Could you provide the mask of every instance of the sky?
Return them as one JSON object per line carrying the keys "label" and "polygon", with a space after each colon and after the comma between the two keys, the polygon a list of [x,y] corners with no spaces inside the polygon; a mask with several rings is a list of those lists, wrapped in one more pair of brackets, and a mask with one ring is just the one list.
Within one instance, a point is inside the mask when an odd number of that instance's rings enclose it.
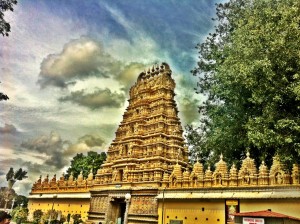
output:
{"label": "sky", "polygon": [[116,0],[112,1],[92,0],[71,0],[67,1],[55,0],[38,0],[24,1],[20,0],[13,11],[5,14],[5,19],[12,25],[9,37],[0,37],[0,90],[9,96],[9,101],[0,101],[0,186],[7,186],[5,176],[11,166],[16,170],[20,168],[28,170],[28,178],[16,183],[14,188],[18,194],[28,195],[32,185],[41,174],[44,178],[48,173],[51,179],[55,173],[59,177],[70,165],[70,161],[76,154],[91,151],[101,152],[106,150],[115,136],[115,132],[122,119],[123,114],[128,104],[128,91],[135,82],[139,73],[157,63],[167,62],[171,67],[176,84],[176,100],[182,125],[195,124],[200,120],[197,109],[203,97],[194,93],[197,79],[189,72],[196,67],[198,54],[195,46],[205,40],[209,32],[214,31],[215,4],[218,0]]}

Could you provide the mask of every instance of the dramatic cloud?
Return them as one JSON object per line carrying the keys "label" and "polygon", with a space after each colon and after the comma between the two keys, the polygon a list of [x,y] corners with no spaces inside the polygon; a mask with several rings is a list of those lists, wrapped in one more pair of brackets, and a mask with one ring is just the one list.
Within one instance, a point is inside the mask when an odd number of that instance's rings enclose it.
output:
{"label": "dramatic cloud", "polygon": [[198,121],[199,117],[199,113],[195,113],[196,110],[196,112],[198,111],[199,101],[198,99],[195,99],[191,96],[184,96],[184,97],[179,99],[179,107],[180,113],[182,120],[182,122],[184,125],[194,123],[192,122]]}
{"label": "dramatic cloud", "polygon": [[70,96],[63,97],[58,100],[62,102],[69,101],[75,103],[79,105],[87,107],[91,109],[95,109],[107,107],[112,108],[118,108],[122,106],[125,100],[125,96],[123,94],[119,94],[115,92],[112,92],[108,89],[97,89],[92,93],[85,93],[84,90],[73,92],[72,91]]}
{"label": "dramatic cloud", "polygon": [[104,151],[104,147],[105,141],[101,136],[92,134],[87,134],[77,139],[76,143],[72,143],[69,141],[63,140],[59,134],[53,131],[48,135],[42,135],[32,139],[23,142],[10,158],[6,157],[1,157],[0,161],[2,166],[0,173],[0,182],[5,182],[5,176],[10,167],[14,167],[14,169],[22,168],[28,172],[28,179],[22,181],[21,185],[16,184],[15,189],[22,192],[29,192],[32,185],[38,178],[41,174],[44,178],[48,173],[50,177],[56,174],[61,175],[66,168],[70,166],[71,159],[78,153],[86,153],[90,151],[95,151],[99,153]]}
{"label": "dramatic cloud", "polygon": [[133,62],[128,65],[126,65],[122,71],[121,71],[117,77],[117,79],[119,82],[124,88],[124,90],[126,93],[127,94],[131,86],[136,82],[138,75],[148,67],[151,65],[147,64],[140,63],[134,62]]}
{"label": "dramatic cloud", "polygon": [[66,148],[70,143],[62,140],[59,134],[55,132],[51,132],[49,136],[44,135],[37,137],[37,138],[25,141],[21,144],[22,150],[22,151],[26,150],[32,152],[43,153],[44,157],[44,161],[45,165],[51,166],[56,168],[59,169],[63,168],[67,163],[68,165],[68,160],[62,156]]}
{"label": "dramatic cloud", "polygon": [[51,54],[46,57],[43,61],[41,65],[41,69],[38,82],[42,88],[48,86],[54,86],[63,88],[77,80],[82,80],[92,76],[108,78],[108,77],[113,76],[120,70],[121,63],[112,58],[109,54],[105,53],[100,43],[86,37],[81,38],[76,40],[73,40],[65,45],[62,52],[59,54]]}
{"label": "dramatic cloud", "polygon": [[20,146],[28,149],[32,151],[43,152],[47,154],[51,153],[53,151],[58,151],[58,148],[62,148],[63,144],[63,142],[61,138],[58,133],[52,132],[51,132],[49,136],[43,135],[36,138],[25,141]]}
{"label": "dramatic cloud", "polygon": [[84,142],[86,145],[90,147],[101,146],[104,144],[104,140],[101,137],[97,136],[89,135],[85,135],[78,139],[80,140],[77,141],[82,142]]}
{"label": "dramatic cloud", "polygon": [[62,140],[60,135],[55,132],[50,132],[49,136],[43,135],[36,138],[25,141],[21,144],[21,151],[30,151],[32,154],[32,164],[41,164],[41,161],[46,166],[55,167],[56,170],[63,168],[68,165],[71,158],[78,153],[82,153],[90,151],[94,149],[98,149],[103,146],[104,142],[103,138],[99,136],[95,135],[85,135],[81,137],[77,140],[77,143],[73,144],[70,141]]}
{"label": "dramatic cloud", "polygon": [[0,134],[16,134],[18,132],[15,126],[10,124],[5,124],[4,127],[0,127]]}

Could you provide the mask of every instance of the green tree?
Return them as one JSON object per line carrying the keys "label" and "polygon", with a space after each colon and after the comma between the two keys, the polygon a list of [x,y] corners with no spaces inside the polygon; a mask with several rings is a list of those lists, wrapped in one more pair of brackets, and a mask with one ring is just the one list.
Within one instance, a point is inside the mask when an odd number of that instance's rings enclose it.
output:
{"label": "green tree", "polygon": [[[9,190],[8,187],[1,187],[0,192],[0,207],[5,208],[3,207],[10,208],[11,208],[12,204],[12,200],[17,197],[17,195],[13,189]],[[16,202],[15,205],[13,206],[16,206]]]}
{"label": "green tree", "polygon": [[81,214],[73,214],[72,216],[73,222],[74,224],[78,224],[83,222],[81,218]]}
{"label": "green tree", "polygon": [[99,155],[98,153],[93,151],[89,151],[86,156],[83,153],[79,153],[72,159],[71,164],[67,171],[67,178],[72,172],[75,177],[76,177],[80,174],[81,170],[83,173],[83,177],[87,177],[90,172],[90,170],[93,170],[93,174],[95,175],[97,171],[97,170],[106,159],[106,153],[102,152]]}
{"label": "green tree", "polygon": [[[4,19],[4,12],[9,11],[13,11],[13,6],[18,3],[17,2],[16,0],[1,0],[0,3],[0,34],[2,34],[4,36],[8,36],[11,28],[10,24]],[[4,100],[8,100],[9,98],[7,95],[1,92],[0,93],[0,101]]]}
{"label": "green tree", "polygon": [[9,98],[7,95],[1,92],[0,93],[0,101],[4,100],[8,100]]}
{"label": "green tree", "polygon": [[12,11],[14,10],[13,7],[17,4],[17,0],[1,0],[0,3],[0,34],[2,34],[4,36],[8,36],[11,28],[10,24],[4,19],[4,12],[8,11]]}
{"label": "green tree", "polygon": [[[5,192],[3,192],[3,197],[6,202],[5,204],[5,208],[7,208],[7,202],[11,201],[12,199],[16,197],[16,195],[13,189],[12,189],[15,182],[19,180],[20,181],[23,179],[27,178],[27,171],[26,171],[21,168],[15,172],[14,173],[14,169],[11,167],[6,175],[6,179],[8,182],[8,186],[9,187],[5,188]],[[1,196],[2,198],[2,194],[1,192]]]}
{"label": "green tree", "polygon": [[43,213],[41,209],[37,209],[39,210],[35,210],[33,213],[33,217],[34,221],[33,221],[35,224],[39,224],[40,223],[42,219]]}
{"label": "green tree", "polygon": [[8,182],[8,188],[11,189],[12,189],[12,188],[15,183],[15,182],[19,180],[20,182],[23,178],[24,179],[28,177],[27,175],[27,171],[26,171],[21,168],[15,172],[14,173],[14,168],[13,170],[12,166],[6,175],[6,179]]}
{"label": "green tree", "polygon": [[12,214],[12,219],[18,224],[22,224],[20,223],[25,222],[27,221],[28,213],[28,209],[24,207],[19,206],[17,207],[13,210],[11,216]]}
{"label": "green tree", "polygon": [[[300,156],[300,78],[299,68],[300,58],[300,31],[299,27],[300,15],[300,6],[298,1],[290,0],[231,0],[227,3],[217,5],[216,30],[208,36],[205,42],[197,45],[199,52],[199,60],[196,68],[191,72],[200,78],[197,84],[197,92],[205,94],[208,99],[200,106],[201,122],[200,133],[202,137],[201,150],[205,153],[210,152],[209,160],[214,161],[222,152],[230,163],[239,161],[248,149],[257,163],[264,159],[270,166],[271,158],[276,152],[280,155],[282,160],[287,163],[299,162]],[[192,128],[187,135],[195,134]]]}
{"label": "green tree", "polygon": [[28,201],[29,201],[27,197],[23,195],[16,195],[15,198],[15,206],[20,205],[24,206],[22,207],[27,207],[28,205]]}
{"label": "green tree", "polygon": [[58,215],[58,211],[54,210],[48,210],[47,212],[43,213],[42,218],[41,216],[42,223],[48,223],[48,222],[50,218],[51,223],[55,223],[57,219]]}
{"label": "green tree", "polygon": [[210,157],[210,151],[205,149],[203,146],[205,145],[205,139],[202,131],[200,127],[195,127],[192,125],[188,125],[185,127],[186,131],[184,132],[188,133],[185,136],[189,149],[189,157],[190,163],[194,164],[197,160],[198,161],[202,163],[206,166],[206,161],[209,161]]}
{"label": "green tree", "polygon": [[12,189],[9,190],[7,187],[1,187],[0,190],[0,208],[4,208],[6,204],[6,208],[11,208],[13,205],[13,208],[17,207],[17,206],[22,204],[25,207],[27,207],[28,203],[28,199],[26,196],[20,195],[19,195]]}

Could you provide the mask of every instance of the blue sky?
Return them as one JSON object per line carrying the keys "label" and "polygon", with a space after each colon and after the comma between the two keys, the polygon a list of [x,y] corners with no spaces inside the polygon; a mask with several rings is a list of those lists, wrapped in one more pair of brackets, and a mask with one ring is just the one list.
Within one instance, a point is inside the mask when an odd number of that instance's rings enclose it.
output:
{"label": "blue sky", "polygon": [[0,91],[9,95],[10,101],[0,103],[0,183],[5,184],[5,175],[11,166],[17,169],[21,167],[28,170],[29,178],[15,185],[18,193],[28,194],[33,181],[36,181],[39,175],[60,175],[70,164],[70,160],[78,153],[93,150],[98,152],[105,151],[114,137],[114,133],[127,106],[128,90],[135,82],[139,73],[156,63],[167,62],[171,67],[176,84],[176,99],[180,113],[179,114],[183,125],[195,123],[200,119],[197,110],[201,96],[194,93],[196,79],[189,73],[196,65],[197,57],[196,44],[204,41],[209,32],[213,31],[214,24],[211,19],[215,14],[215,0],[188,0],[184,1],[166,0],[162,1],[156,0],[88,1],[74,0],[65,1],[55,0],[33,0],[29,1],[19,1],[14,12],[5,13],[5,17],[11,24],[11,32],[9,37],[0,37]]}

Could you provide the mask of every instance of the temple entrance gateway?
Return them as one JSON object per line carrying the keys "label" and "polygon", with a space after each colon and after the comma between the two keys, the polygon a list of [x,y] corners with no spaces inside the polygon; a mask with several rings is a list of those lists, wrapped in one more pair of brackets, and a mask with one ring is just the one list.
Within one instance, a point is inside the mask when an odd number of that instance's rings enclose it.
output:
{"label": "temple entrance gateway", "polygon": [[109,209],[108,218],[108,220],[113,222],[114,223],[120,224],[124,224],[124,219],[126,207],[126,204],[124,198],[113,198],[113,199],[110,203],[110,205],[111,209]]}

